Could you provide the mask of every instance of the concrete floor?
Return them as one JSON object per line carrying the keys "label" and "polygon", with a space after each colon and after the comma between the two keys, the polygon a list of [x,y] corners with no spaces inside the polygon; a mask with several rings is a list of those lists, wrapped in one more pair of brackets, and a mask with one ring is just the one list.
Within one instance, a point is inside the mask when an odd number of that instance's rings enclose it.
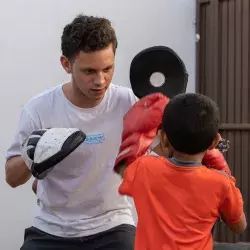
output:
{"label": "concrete floor", "polygon": [[236,244],[230,243],[219,243],[215,242],[214,244],[214,248],[212,249],[217,250],[250,250],[250,243],[234,243]]}

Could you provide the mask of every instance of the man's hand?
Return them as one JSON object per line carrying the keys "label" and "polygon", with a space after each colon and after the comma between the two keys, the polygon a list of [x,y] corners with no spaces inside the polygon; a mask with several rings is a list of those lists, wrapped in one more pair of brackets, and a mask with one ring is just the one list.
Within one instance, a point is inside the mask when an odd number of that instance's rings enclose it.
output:
{"label": "man's hand", "polygon": [[43,129],[35,131],[22,143],[21,150],[21,155],[27,166],[30,170],[33,176],[38,179],[42,179],[46,177],[49,172],[53,169],[55,165],[59,163],[78,147],[86,139],[86,135],[78,129],[74,128],[52,128],[50,129]]}
{"label": "man's hand", "polygon": [[35,195],[37,193],[37,189],[38,181],[39,180],[35,179],[32,184],[32,190],[34,193]]}

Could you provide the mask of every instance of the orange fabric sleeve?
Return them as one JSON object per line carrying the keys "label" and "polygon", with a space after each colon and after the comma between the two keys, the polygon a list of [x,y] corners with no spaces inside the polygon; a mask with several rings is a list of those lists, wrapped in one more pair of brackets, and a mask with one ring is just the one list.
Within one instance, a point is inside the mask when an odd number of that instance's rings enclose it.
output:
{"label": "orange fabric sleeve", "polygon": [[239,189],[235,186],[235,182],[234,180],[230,180],[230,184],[228,190],[224,199],[219,208],[222,218],[224,219],[227,224],[235,224],[239,222],[244,212],[243,205],[243,200],[242,195]]}
{"label": "orange fabric sleeve", "polygon": [[133,196],[133,189],[134,183],[139,166],[140,158],[138,158],[138,159],[128,166],[125,171],[123,180],[121,184],[120,185],[118,190],[121,195],[124,195]]}

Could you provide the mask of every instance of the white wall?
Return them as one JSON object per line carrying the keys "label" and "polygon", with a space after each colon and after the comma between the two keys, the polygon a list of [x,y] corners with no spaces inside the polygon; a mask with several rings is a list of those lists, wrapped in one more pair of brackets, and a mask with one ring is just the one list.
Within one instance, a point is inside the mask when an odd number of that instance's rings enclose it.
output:
{"label": "white wall", "polygon": [[61,68],[59,60],[60,54],[60,38],[64,25],[69,22],[80,12],[88,14],[105,16],[112,20],[117,32],[119,42],[119,46],[116,61],[116,73],[112,83],[129,86],[129,66],[132,59],[140,50],[153,45],[166,45],[175,50],[185,62],[190,75],[188,86],[189,93],[195,90],[194,80],[195,68],[195,29],[194,25],[195,15],[195,0],[122,0],[118,1],[112,0],[99,1],[95,0],[73,0],[71,4],[65,0],[56,1],[48,0],[39,1],[29,0],[13,0],[5,1],[1,0],[0,15],[0,44],[1,58],[0,62],[1,90],[0,94],[1,134],[0,150],[1,154],[0,161],[1,165],[0,172],[1,179],[0,184],[1,210],[0,217],[0,250],[14,250],[19,249],[23,239],[24,228],[30,226],[35,207],[35,197],[31,191],[31,182],[19,188],[12,189],[5,183],[4,166],[5,149],[9,146],[14,133],[22,106],[36,93],[67,80],[68,77]]}

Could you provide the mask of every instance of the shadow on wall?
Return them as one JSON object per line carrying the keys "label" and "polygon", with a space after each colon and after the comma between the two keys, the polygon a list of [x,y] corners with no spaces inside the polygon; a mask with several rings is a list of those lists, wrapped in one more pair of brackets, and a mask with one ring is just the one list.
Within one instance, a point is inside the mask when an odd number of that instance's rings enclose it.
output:
{"label": "shadow on wall", "polygon": [[217,250],[250,250],[250,243],[219,243],[215,242],[214,244],[214,248],[212,249]]}

